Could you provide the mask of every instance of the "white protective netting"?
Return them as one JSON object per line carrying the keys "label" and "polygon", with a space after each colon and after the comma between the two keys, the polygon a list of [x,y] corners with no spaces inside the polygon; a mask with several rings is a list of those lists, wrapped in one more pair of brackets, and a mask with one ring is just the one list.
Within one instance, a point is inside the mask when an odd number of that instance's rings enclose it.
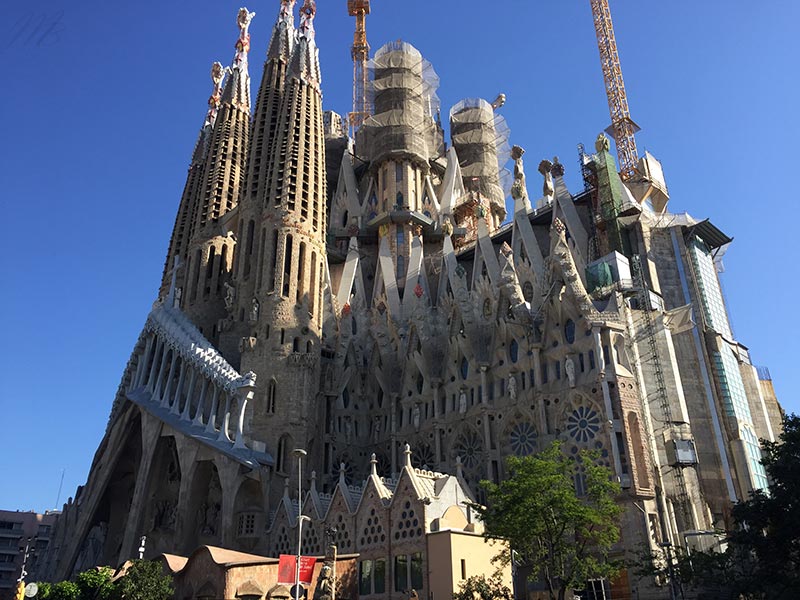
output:
{"label": "white protective netting", "polygon": [[485,197],[502,206],[510,191],[512,180],[511,173],[504,166],[510,158],[509,129],[504,118],[496,112],[490,103],[480,98],[469,98],[459,102],[450,111],[450,127],[452,142],[458,156],[466,189],[478,191]]}
{"label": "white protective netting", "polygon": [[412,154],[428,160],[439,156],[444,148],[441,130],[435,121],[441,107],[437,92],[439,79],[431,64],[423,58],[419,51],[408,43],[399,41],[388,43],[378,50],[368,66],[370,78],[368,85],[369,102],[374,108],[374,115],[367,119],[358,132],[357,143],[359,154],[372,160],[377,160],[386,154],[399,152]]}

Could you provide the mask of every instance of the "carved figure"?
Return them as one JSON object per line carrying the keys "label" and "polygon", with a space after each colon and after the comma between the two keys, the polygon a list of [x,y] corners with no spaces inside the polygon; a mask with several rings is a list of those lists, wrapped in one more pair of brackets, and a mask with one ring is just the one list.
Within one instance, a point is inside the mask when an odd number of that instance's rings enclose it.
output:
{"label": "carved figure", "polygon": [[230,283],[226,281],[224,284],[226,291],[224,300],[226,309],[231,310],[235,299],[235,294],[236,290],[234,286]]}
{"label": "carved figure", "polygon": [[610,142],[608,138],[601,132],[597,137],[595,144],[595,148],[597,152],[608,152],[610,149]]}
{"label": "carved figure", "polygon": [[540,162],[538,170],[544,177],[543,194],[546,197],[550,197],[554,195],[554,187],[552,175],[551,173],[553,165],[550,161],[545,159]]}
{"label": "carved figure", "polygon": [[321,569],[314,595],[315,600],[331,600],[333,596],[333,575],[331,567],[326,563]]}
{"label": "carved figure", "polygon": [[205,535],[216,535],[217,519],[219,513],[220,507],[219,503],[210,502],[208,503],[204,503],[202,507],[202,520],[201,533]]}
{"label": "carved figure", "polygon": [[461,390],[459,397],[459,414],[465,414],[467,410],[467,396],[465,390]]}
{"label": "carved figure", "polygon": [[573,359],[571,357],[567,357],[565,361],[565,371],[571,388],[575,388],[575,368]]}
{"label": "carved figure", "polygon": [[178,308],[180,307],[182,296],[182,287],[178,287],[175,291],[175,295],[174,300],[173,307]]}
{"label": "carved figure", "polygon": [[373,428],[372,432],[373,436],[373,441],[376,442],[379,440],[381,431],[381,417],[375,416],[373,422]]}
{"label": "carved figure", "polygon": [[351,418],[347,415],[344,422],[345,434],[346,442],[349,443],[352,441],[352,437],[353,431]]}
{"label": "carved figure", "polygon": [[517,396],[517,385],[515,376],[510,373],[508,381],[508,396],[512,401],[516,400]]}
{"label": "carved figure", "polygon": [[420,427],[421,413],[419,404],[415,404],[412,411],[412,421],[415,431],[419,431]]}
{"label": "carved figure", "polygon": [[531,207],[527,191],[526,180],[524,169],[524,164],[522,158],[525,151],[522,147],[516,145],[512,147],[511,155],[514,162],[514,181],[512,185],[511,192],[512,197],[516,200],[522,200],[527,208]]}
{"label": "carved figure", "polygon": [[260,309],[258,300],[253,297],[251,306],[250,315],[249,317],[251,322],[257,322],[259,317],[259,311]]}

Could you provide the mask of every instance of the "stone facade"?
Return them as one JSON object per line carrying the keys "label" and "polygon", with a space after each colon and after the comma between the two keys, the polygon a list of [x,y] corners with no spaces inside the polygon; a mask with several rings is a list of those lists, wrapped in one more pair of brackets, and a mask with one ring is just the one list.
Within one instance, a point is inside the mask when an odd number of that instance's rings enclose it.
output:
{"label": "stone facade", "polygon": [[[181,199],[158,300],[132,353],[86,485],[67,503],[48,564],[53,577],[65,577],[84,565],[125,561],[146,534],[148,553],[187,553],[202,543],[262,554],[292,550],[292,511],[289,489],[296,490],[299,464],[291,451],[306,449],[303,474],[314,472],[310,510],[317,511],[306,543],[322,552],[323,526],[336,525],[339,552],[358,551],[364,557],[411,556],[411,530],[432,533],[425,495],[404,493],[412,507],[398,507],[386,482],[445,477],[410,474],[413,470],[456,474],[463,493],[480,496],[478,481],[505,477],[504,457],[534,453],[558,438],[570,454],[595,449],[625,490],[621,555],[664,543],[709,545],[708,531],[727,525],[731,504],[766,482],[759,458],[758,438],[776,439],[781,411],[767,378],[752,368],[747,349],[732,337],[716,269],[730,239],[707,220],[667,212],[663,181],[622,181],[602,135],[593,154],[582,153],[585,188],[572,194],[557,159],[539,163],[544,196],[531,199],[521,147],[508,148],[508,130],[493,105],[481,99],[464,100],[449,112],[452,144],[446,149],[433,68],[412,45],[395,41],[375,52],[370,88],[375,112],[349,140],[336,114],[322,115],[321,78],[314,35],[315,2],[306,0],[295,28],[293,0],[283,0],[270,41],[254,114],[249,123],[248,28],[251,13],[239,12],[235,59],[225,84],[214,67],[214,90]],[[640,597],[667,597],[668,591],[622,577]],[[413,510],[425,523],[398,533],[389,526]],[[375,515],[355,505],[350,489],[364,480],[372,495],[359,496]],[[649,153],[640,172],[660,172]],[[513,175],[502,168],[513,157]]]}

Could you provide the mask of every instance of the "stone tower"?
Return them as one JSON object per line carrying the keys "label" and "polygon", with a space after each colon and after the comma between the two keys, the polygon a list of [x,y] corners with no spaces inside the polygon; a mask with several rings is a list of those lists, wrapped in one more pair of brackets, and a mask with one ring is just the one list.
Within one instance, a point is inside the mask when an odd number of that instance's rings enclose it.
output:
{"label": "stone tower", "polygon": [[239,344],[241,369],[257,372],[260,383],[257,401],[261,408],[252,414],[253,435],[275,450],[275,473],[289,475],[294,464],[289,455],[296,446],[321,453],[321,447],[313,448],[313,425],[316,421],[316,402],[326,258],[325,249],[326,203],[324,138],[318,53],[314,38],[315,3],[307,0],[301,9],[300,25],[292,41],[291,3],[284,3],[271,41],[254,124],[255,132],[246,195],[246,207],[241,211],[240,240],[236,255],[238,283],[238,322],[233,331],[243,331]]}
{"label": "stone tower", "polygon": [[[224,70],[216,62],[211,70],[215,88],[209,102],[209,111],[194,154],[171,242],[161,289],[163,293],[171,278],[169,273],[178,257],[180,267],[175,275],[177,289],[181,290],[177,303],[212,343],[218,342],[221,321],[226,317],[226,297],[230,278],[235,240],[233,233],[234,225],[226,215],[237,206],[244,178],[250,131],[250,78],[248,68],[248,56],[250,45],[249,24],[255,14],[241,8],[236,18],[239,31],[232,65]],[[222,88],[222,79],[226,73],[228,78]]]}

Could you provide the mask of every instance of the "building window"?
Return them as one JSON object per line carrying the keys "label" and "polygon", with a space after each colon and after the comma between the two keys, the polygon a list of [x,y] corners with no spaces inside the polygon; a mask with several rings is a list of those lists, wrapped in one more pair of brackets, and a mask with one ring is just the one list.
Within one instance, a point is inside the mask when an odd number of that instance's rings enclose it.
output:
{"label": "building window", "polygon": [[408,582],[409,582],[408,573],[408,555],[395,555],[394,569],[395,591],[402,592],[409,589]]}
{"label": "building window", "polygon": [[460,365],[460,373],[463,380],[467,379],[469,372],[469,363],[466,357],[462,357]]}
{"label": "building window", "polygon": [[359,567],[359,595],[368,595],[372,593],[373,565],[373,560],[361,560]]}
{"label": "building window", "polygon": [[244,513],[239,516],[238,523],[238,536],[252,536],[255,532],[256,515],[253,513]]}
{"label": "building window", "polygon": [[276,410],[276,391],[277,383],[275,379],[271,377],[268,387],[267,393],[266,412],[270,414],[274,414]]}
{"label": "building window", "polygon": [[509,346],[509,358],[512,363],[516,363],[518,360],[519,347],[518,342],[514,339],[512,339]]}
{"label": "building window", "polygon": [[403,179],[403,165],[400,163],[396,163],[395,166],[395,178],[396,182],[401,182]]}

